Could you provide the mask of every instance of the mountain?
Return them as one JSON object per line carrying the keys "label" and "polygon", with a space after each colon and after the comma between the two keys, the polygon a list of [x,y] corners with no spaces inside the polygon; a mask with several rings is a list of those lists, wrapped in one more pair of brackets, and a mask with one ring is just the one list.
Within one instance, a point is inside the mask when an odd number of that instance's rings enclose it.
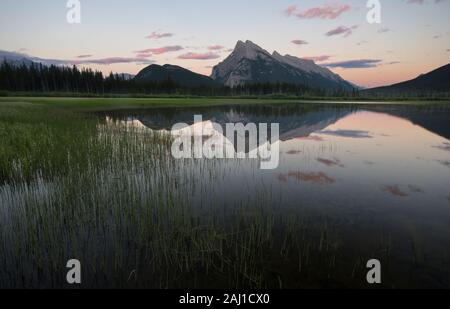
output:
{"label": "mountain", "polygon": [[450,93],[450,63],[423,75],[411,80],[387,86],[369,89],[365,90],[364,93],[378,95],[422,95],[444,93]]}
{"label": "mountain", "polygon": [[212,73],[211,78],[225,85],[232,87],[244,84],[261,83],[285,83],[303,85],[313,88],[318,88],[330,90],[338,90],[340,89],[349,91],[356,87],[328,69],[317,65],[311,60],[307,60],[288,55],[283,56],[276,52],[271,54],[257,45],[250,41],[243,42],[238,41],[234,50],[225,60],[214,67]]}
{"label": "mountain", "polygon": [[170,79],[178,84],[182,86],[188,87],[207,86],[213,86],[217,83],[209,77],[199,74],[193,72],[178,66],[166,64],[162,66],[154,64],[148,66],[142,70],[134,77],[134,81],[139,82],[161,82]]}
{"label": "mountain", "polygon": [[12,65],[16,65],[19,66],[23,64],[30,66],[35,62],[31,60],[25,55],[20,53],[4,51],[5,50],[0,50],[0,63],[4,62],[5,61]]}

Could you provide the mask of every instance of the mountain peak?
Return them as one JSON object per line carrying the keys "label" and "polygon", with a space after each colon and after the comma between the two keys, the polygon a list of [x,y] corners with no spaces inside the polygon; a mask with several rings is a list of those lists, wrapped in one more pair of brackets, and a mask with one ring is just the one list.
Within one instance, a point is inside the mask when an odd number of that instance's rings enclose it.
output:
{"label": "mountain peak", "polygon": [[141,70],[134,78],[134,81],[141,83],[157,83],[164,82],[168,80],[172,80],[179,85],[185,87],[212,86],[216,86],[216,83],[210,78],[206,76],[193,72],[189,70],[176,65],[165,64],[163,65],[152,64]]}
{"label": "mountain peak", "polygon": [[234,55],[239,57],[240,58],[256,59],[259,55],[270,55],[268,52],[256,44],[249,40],[247,40],[244,42],[239,40],[237,43],[235,48],[233,52]]}
{"label": "mountain peak", "polygon": [[272,55],[272,56],[277,57],[281,57],[283,56],[276,51],[274,51]]}
{"label": "mountain peak", "polygon": [[237,45],[236,43],[236,48],[243,47],[248,47],[246,48],[252,47],[261,48],[258,45],[249,40],[246,40],[245,42],[241,40],[238,40]]}
{"label": "mountain peak", "polygon": [[238,41],[234,50],[226,59],[214,67],[211,75],[212,79],[231,87],[248,83],[285,83],[307,85],[312,88],[331,89],[352,89],[352,85],[341,78],[326,68],[316,65],[313,61],[302,59],[288,55],[284,56],[275,51],[271,54],[267,51],[251,41]]}

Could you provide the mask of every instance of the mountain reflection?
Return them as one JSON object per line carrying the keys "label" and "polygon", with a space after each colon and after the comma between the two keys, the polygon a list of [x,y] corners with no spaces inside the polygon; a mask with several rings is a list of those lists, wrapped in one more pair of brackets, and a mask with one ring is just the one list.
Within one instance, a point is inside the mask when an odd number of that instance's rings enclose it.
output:
{"label": "mountain reflection", "polygon": [[[280,141],[287,141],[295,138],[322,141],[323,137],[310,135],[318,131],[323,135],[330,135],[359,138],[371,138],[369,132],[358,130],[338,130],[332,131],[324,129],[341,119],[353,113],[364,110],[377,112],[399,117],[445,138],[450,140],[450,126],[448,122],[450,115],[450,110],[444,107],[436,113],[436,107],[430,108],[423,107],[368,105],[358,106],[350,105],[292,104],[255,105],[183,108],[159,108],[140,110],[108,112],[106,115],[114,119],[138,121],[148,128],[154,130],[170,130],[175,123],[185,123],[191,126],[194,122],[194,115],[202,115],[203,121],[210,121],[219,124],[225,133],[225,123],[241,123],[245,125],[249,123],[280,123]],[[436,146],[447,150],[450,148],[450,143]]]}

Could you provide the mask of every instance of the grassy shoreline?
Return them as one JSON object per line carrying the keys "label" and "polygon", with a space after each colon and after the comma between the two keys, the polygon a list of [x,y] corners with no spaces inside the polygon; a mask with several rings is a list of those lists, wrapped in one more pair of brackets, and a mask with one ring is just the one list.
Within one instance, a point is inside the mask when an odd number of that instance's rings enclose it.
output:
{"label": "grassy shoreline", "polygon": [[407,101],[399,101],[379,100],[369,101],[353,100],[319,99],[269,98],[215,98],[201,97],[195,98],[191,97],[177,98],[162,97],[146,98],[94,98],[52,97],[0,97],[0,106],[13,103],[16,104],[22,103],[23,104],[44,105],[50,107],[68,108],[78,110],[86,110],[93,111],[100,110],[121,109],[161,107],[190,107],[213,106],[243,105],[246,104],[287,104],[291,103],[304,104],[352,104],[363,105],[367,104],[398,105],[418,105],[416,106],[450,104],[450,100],[434,101],[411,100]]}

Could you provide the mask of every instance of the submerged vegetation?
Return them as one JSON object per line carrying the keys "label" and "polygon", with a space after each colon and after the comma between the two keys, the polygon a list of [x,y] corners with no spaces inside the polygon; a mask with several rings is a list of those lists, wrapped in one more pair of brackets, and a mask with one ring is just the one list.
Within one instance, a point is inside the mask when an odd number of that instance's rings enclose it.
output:
{"label": "submerged vegetation", "polygon": [[305,208],[302,215],[280,211],[280,197],[268,190],[251,191],[246,200],[224,205],[213,194],[221,188],[210,186],[213,180],[221,178],[224,172],[239,174],[243,161],[175,160],[170,154],[171,137],[159,133],[143,134],[139,129],[121,126],[117,121],[108,123],[95,115],[50,105],[14,102],[0,104],[0,237],[0,287],[65,287],[66,262],[73,257],[81,261],[83,272],[83,287],[230,288],[365,287],[366,261],[375,255],[383,258],[387,267],[384,275],[389,286],[417,286],[417,282],[405,276],[396,277],[400,273],[409,273],[425,259],[418,240],[411,243],[416,261],[400,270],[389,266],[393,261],[391,238],[383,232],[375,233],[367,246],[352,246],[343,242],[344,232],[337,228],[338,220],[315,209]]}

